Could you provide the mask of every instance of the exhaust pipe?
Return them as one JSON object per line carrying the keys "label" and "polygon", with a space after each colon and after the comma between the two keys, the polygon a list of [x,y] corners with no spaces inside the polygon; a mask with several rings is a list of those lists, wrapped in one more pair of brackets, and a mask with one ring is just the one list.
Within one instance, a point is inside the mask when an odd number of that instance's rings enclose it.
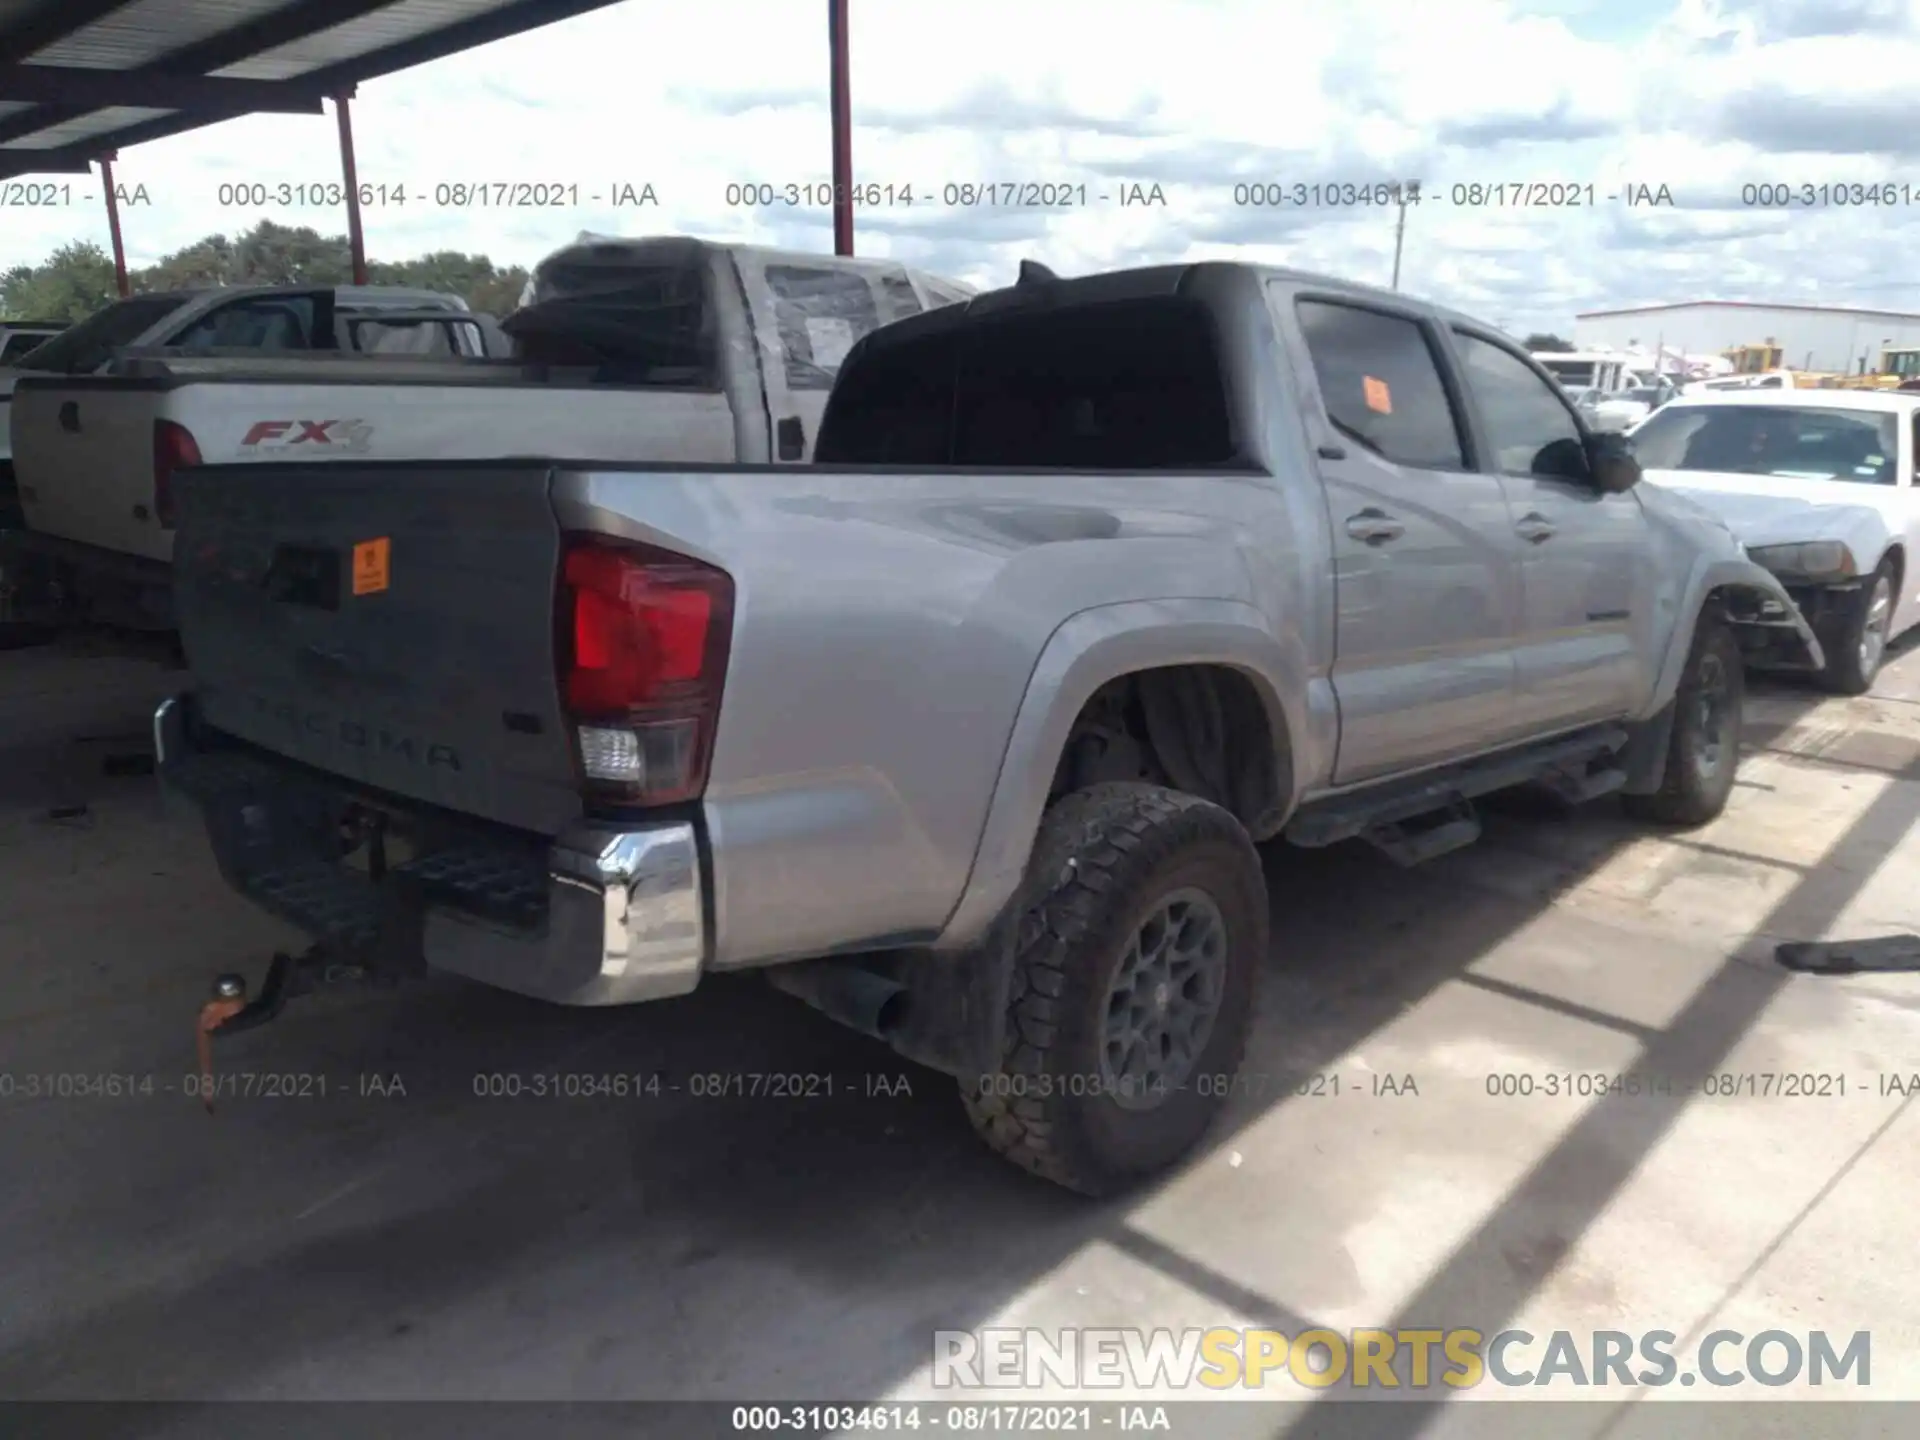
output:
{"label": "exhaust pipe", "polygon": [[767,978],[774,987],[798,999],[834,1021],[871,1038],[888,1041],[898,1032],[906,1016],[908,993],[905,985],[845,961],[817,960],[778,966],[767,970]]}

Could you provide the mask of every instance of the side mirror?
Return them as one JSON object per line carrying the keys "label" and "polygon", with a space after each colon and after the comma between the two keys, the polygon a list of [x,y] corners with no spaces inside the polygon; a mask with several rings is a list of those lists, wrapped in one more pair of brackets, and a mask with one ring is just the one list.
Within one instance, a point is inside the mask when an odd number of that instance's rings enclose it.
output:
{"label": "side mirror", "polygon": [[1630,490],[1642,479],[1642,468],[1629,443],[1624,436],[1615,431],[1589,435],[1586,446],[1589,469],[1595,485],[1602,493],[1619,494]]}

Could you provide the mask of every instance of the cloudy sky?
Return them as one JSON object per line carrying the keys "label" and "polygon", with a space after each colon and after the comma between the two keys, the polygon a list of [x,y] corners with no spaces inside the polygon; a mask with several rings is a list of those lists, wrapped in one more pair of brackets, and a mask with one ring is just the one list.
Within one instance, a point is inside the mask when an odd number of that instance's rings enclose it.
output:
{"label": "cloudy sky", "polygon": [[[852,0],[855,177],[896,190],[895,203],[859,215],[858,247],[981,284],[1005,283],[1028,255],[1067,273],[1145,262],[1239,254],[1384,284],[1393,266],[1392,208],[1293,204],[1299,188],[1421,179],[1422,203],[1408,210],[1401,285],[1516,330],[1568,329],[1578,309],[1699,298],[1795,300],[1920,311],[1920,0],[1374,0],[1351,7],[1310,0]],[[630,235],[680,232],[830,249],[828,212],[814,205],[739,206],[727,188],[824,183],[829,164],[825,6],[816,0],[628,0],[609,9],[362,87],[354,112],[362,180],[407,196],[366,212],[369,252],[390,260],[450,247],[526,264],[584,230]],[[339,211],[220,205],[221,187],[338,181],[334,126],[315,117],[257,117],[123,152],[117,178],[152,199],[124,213],[130,258],[141,263],[209,233],[266,218],[344,231]],[[97,185],[79,184],[71,207],[0,211],[0,265],[37,260],[62,241],[106,238]],[[1913,204],[1757,208],[1743,203],[1743,185],[1907,186]],[[515,209],[434,204],[438,186],[513,181],[577,188],[578,203]],[[945,204],[949,185],[1068,186],[1062,208]],[[1547,210],[1513,203],[1541,185],[1579,203]],[[657,206],[614,208],[618,186],[651,186]],[[1629,205],[1666,187],[1672,206]]]}

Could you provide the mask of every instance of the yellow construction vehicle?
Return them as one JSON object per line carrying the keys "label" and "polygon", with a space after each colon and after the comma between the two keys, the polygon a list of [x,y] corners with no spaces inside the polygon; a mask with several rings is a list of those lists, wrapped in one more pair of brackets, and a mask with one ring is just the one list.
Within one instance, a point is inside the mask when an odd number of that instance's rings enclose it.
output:
{"label": "yellow construction vehicle", "polygon": [[1735,346],[1721,353],[1731,363],[1735,374],[1758,374],[1782,369],[1783,349],[1769,338],[1764,344]]}
{"label": "yellow construction vehicle", "polygon": [[1906,346],[1883,347],[1876,369],[1871,372],[1843,377],[1836,382],[1837,388],[1878,391],[1904,389],[1920,389],[1920,347]]}
{"label": "yellow construction vehicle", "polygon": [[1797,389],[1832,388],[1846,378],[1834,373],[1784,367],[1784,348],[1770,338],[1763,343],[1737,346],[1722,352],[1722,357],[1732,366],[1732,377],[1743,377],[1753,388],[1784,388]]}
{"label": "yellow construction vehicle", "polygon": [[1894,387],[1903,390],[1920,389],[1920,347],[1904,346],[1883,348],[1880,367],[1882,374],[1894,381]]}

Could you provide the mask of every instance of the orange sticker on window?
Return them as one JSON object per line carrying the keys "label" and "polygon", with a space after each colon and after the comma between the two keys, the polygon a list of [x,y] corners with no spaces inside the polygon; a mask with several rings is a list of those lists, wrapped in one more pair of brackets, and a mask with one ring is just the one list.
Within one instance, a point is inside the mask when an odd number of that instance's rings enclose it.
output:
{"label": "orange sticker on window", "polygon": [[1392,414],[1392,409],[1390,390],[1386,382],[1371,376],[1365,376],[1363,382],[1365,403],[1369,409],[1381,414]]}
{"label": "orange sticker on window", "polygon": [[357,596],[386,591],[390,586],[390,540],[386,536],[356,544],[353,551],[352,593]]}

